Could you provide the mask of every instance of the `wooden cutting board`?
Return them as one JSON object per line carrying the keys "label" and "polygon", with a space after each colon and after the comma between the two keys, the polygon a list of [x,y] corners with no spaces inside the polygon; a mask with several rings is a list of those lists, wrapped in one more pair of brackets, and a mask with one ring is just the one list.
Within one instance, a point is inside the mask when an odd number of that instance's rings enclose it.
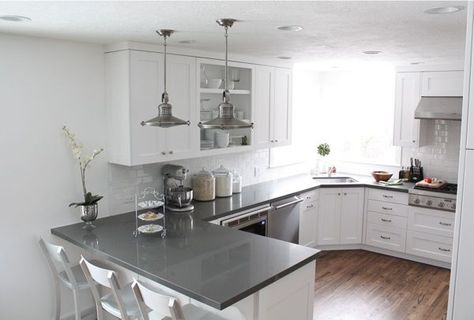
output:
{"label": "wooden cutting board", "polygon": [[441,180],[439,180],[435,182],[431,183],[427,183],[427,182],[423,180],[416,183],[416,186],[428,188],[436,189],[441,187],[445,185],[446,183],[445,181]]}

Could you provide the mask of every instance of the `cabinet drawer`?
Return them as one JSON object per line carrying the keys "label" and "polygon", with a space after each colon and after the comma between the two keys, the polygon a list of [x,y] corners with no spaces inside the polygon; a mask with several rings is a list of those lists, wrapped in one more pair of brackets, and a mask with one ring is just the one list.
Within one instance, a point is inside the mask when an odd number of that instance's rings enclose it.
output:
{"label": "cabinet drawer", "polygon": [[374,224],[390,227],[394,227],[404,229],[406,229],[407,225],[407,219],[404,217],[397,216],[393,215],[374,212],[368,212],[368,222]]}
{"label": "cabinet drawer", "polygon": [[392,227],[388,227],[375,224],[369,222],[367,228],[367,234],[366,243],[373,246],[391,250],[395,251],[404,252],[405,250],[406,230],[404,229]]}
{"label": "cabinet drawer", "polygon": [[437,72],[422,72],[422,96],[463,96],[463,84],[464,80],[463,71],[441,71]]}
{"label": "cabinet drawer", "polygon": [[401,192],[397,192],[380,189],[369,189],[369,199],[374,200],[383,201],[387,202],[400,204],[404,205],[408,205],[408,193]]}
{"label": "cabinet drawer", "polygon": [[409,206],[396,203],[387,202],[385,201],[369,200],[368,203],[368,211],[388,214],[401,216],[403,217],[407,217],[408,215],[408,207]]}
{"label": "cabinet drawer", "polygon": [[409,231],[407,233],[407,248],[406,253],[427,258],[429,258],[445,262],[451,262],[452,250],[452,238],[429,234],[421,232]]}
{"label": "cabinet drawer", "polygon": [[449,212],[430,209],[421,208],[413,207],[409,207],[408,225],[408,229],[414,231],[426,232],[432,234],[444,236],[452,237],[453,233],[454,223],[454,213]]}
{"label": "cabinet drawer", "polygon": [[315,202],[319,199],[319,190],[314,190],[302,194],[299,196],[305,200],[302,203],[302,207],[306,209],[305,205]]}

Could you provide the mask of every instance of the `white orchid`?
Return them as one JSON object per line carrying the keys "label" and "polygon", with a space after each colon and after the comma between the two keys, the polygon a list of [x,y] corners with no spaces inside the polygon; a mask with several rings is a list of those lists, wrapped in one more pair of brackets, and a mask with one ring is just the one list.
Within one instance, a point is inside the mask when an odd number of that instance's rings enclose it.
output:
{"label": "white orchid", "polygon": [[67,138],[72,150],[73,155],[76,160],[78,160],[81,174],[81,178],[83,190],[84,198],[84,202],[80,203],[71,203],[70,206],[73,205],[77,206],[80,205],[89,205],[94,204],[100,200],[103,196],[93,195],[87,191],[86,186],[86,170],[90,164],[104,149],[102,148],[98,149],[94,149],[90,155],[86,156],[83,155],[83,145],[76,140],[74,134],[64,125],[62,129]]}

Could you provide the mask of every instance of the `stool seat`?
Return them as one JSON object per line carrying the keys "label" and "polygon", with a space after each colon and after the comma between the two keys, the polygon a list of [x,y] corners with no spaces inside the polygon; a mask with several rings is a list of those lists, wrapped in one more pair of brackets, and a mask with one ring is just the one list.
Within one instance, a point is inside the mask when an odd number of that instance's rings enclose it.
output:
{"label": "stool seat", "polygon": [[[117,294],[120,295],[128,317],[131,319],[139,319],[139,312],[137,304],[135,300],[131,286],[131,282],[122,288],[117,291]],[[117,318],[121,318],[121,313],[115,298],[111,292],[101,298],[100,302],[104,310],[105,310]]]}
{"label": "stool seat", "polygon": [[[89,286],[82,270],[79,264],[74,266],[70,267],[72,273],[75,279],[77,286],[77,288],[81,290],[83,289],[87,289],[90,287]],[[69,279],[65,271],[63,271],[58,274],[60,280],[67,288],[72,289],[73,285]]]}

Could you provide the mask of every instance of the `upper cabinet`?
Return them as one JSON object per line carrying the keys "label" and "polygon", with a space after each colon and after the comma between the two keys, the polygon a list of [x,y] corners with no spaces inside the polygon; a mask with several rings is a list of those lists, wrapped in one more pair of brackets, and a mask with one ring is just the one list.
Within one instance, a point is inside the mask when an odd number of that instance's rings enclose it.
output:
{"label": "upper cabinet", "polygon": [[254,142],[256,148],[282,146],[291,144],[292,102],[292,75],[291,70],[282,68],[262,66],[256,66],[256,73],[254,116],[255,125],[254,134]]}
{"label": "upper cabinet", "polygon": [[420,120],[416,120],[414,117],[415,110],[421,98],[421,74],[418,72],[402,72],[396,74],[395,95],[394,135],[394,146],[410,147],[419,146],[419,140]]}
{"label": "upper cabinet", "polygon": [[463,96],[463,71],[432,71],[430,72],[422,72],[422,87],[421,96]]}
{"label": "upper cabinet", "polygon": [[131,166],[185,158],[194,155],[199,149],[199,130],[197,126],[197,110],[195,106],[195,82],[196,58],[168,55],[167,89],[173,109],[173,115],[192,122],[190,126],[181,126],[170,128],[144,127],[139,123],[157,116],[158,111],[157,107],[161,102],[161,95],[164,89],[163,84],[163,74],[164,70],[163,55],[159,53],[129,50],[107,53],[105,57],[106,63],[106,95],[109,161],[118,164]]}

